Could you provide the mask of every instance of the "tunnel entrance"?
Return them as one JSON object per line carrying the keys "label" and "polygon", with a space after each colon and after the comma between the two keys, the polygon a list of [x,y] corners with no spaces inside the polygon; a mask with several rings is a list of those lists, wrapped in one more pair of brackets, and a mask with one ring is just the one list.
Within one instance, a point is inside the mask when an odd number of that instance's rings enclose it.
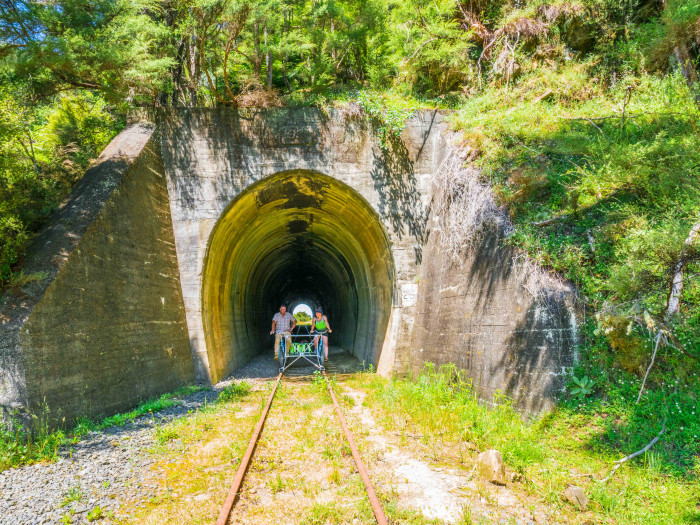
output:
{"label": "tunnel entrance", "polygon": [[377,366],[391,311],[394,282],[394,265],[388,237],[377,214],[362,196],[348,186],[329,176],[312,171],[294,170],[278,173],[261,180],[248,188],[230,204],[216,224],[209,240],[203,271],[202,316],[212,382],[217,382],[260,352],[272,352],[273,340],[269,334],[272,317],[284,303],[291,312],[297,304],[321,305],[333,329],[329,342],[351,352],[361,361]]}

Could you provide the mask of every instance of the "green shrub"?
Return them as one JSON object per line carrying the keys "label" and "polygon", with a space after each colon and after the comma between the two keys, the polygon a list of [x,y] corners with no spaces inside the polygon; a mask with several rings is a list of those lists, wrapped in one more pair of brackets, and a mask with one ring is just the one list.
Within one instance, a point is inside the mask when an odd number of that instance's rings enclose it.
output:
{"label": "green shrub", "polygon": [[22,84],[6,83],[0,84],[0,287],[19,271],[12,269],[20,263],[24,248],[34,232],[40,227],[83,174],[91,159],[95,158],[123,125],[122,119],[114,118],[100,95],[84,91],[76,91],[55,96],[38,104],[33,102]]}
{"label": "green shrub", "polygon": [[217,401],[220,402],[230,402],[239,401],[250,393],[250,385],[243,381],[239,382],[236,382],[224,388],[219,394]]}

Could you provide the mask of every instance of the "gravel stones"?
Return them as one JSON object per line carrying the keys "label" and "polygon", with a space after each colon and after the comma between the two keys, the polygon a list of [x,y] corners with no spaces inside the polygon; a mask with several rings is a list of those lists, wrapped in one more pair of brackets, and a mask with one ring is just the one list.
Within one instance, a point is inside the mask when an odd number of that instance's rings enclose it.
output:
{"label": "gravel stones", "polygon": [[211,403],[218,394],[220,387],[210,391],[197,392],[181,400],[179,404],[152,415],[143,416],[130,423],[120,427],[111,427],[100,432],[92,432],[77,443],[63,446],[58,453],[59,461],[14,468],[0,472],[0,525],[58,524],[64,515],[71,515],[72,523],[88,523],[87,515],[97,507],[101,508],[102,514],[119,516],[121,507],[126,508],[155,495],[156,484],[148,466],[155,461],[146,453],[154,443],[153,434],[156,427],[175,418],[185,416],[207,402]]}
{"label": "gravel stones", "polygon": [[[58,524],[66,514],[70,515],[73,524],[88,523],[87,515],[99,506],[103,515],[119,517],[133,507],[137,507],[156,495],[158,484],[150,466],[156,460],[147,452],[155,444],[154,433],[158,427],[176,418],[185,417],[205,404],[214,402],[222,389],[231,384],[231,379],[220,383],[210,390],[197,392],[180,400],[179,404],[156,413],[143,416],[123,426],[107,428],[99,432],[92,432],[77,443],[64,446],[58,451],[59,461],[15,468],[0,472],[0,525]],[[272,349],[268,354],[258,356],[234,373],[232,379],[246,379],[255,382],[275,378],[278,373],[278,364],[272,360]],[[340,372],[355,371],[359,366],[356,360],[338,348],[332,347],[330,364]],[[314,367],[298,363],[285,376],[307,376],[313,373]]]}

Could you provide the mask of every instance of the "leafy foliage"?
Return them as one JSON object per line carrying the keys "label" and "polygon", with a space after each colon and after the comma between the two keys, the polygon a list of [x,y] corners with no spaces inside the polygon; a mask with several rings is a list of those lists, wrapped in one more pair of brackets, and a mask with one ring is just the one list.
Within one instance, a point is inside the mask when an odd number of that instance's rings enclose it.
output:
{"label": "leafy foliage", "polygon": [[[568,3],[557,0],[283,0],[174,0],[61,0],[49,2],[0,2],[0,282],[17,286],[42,276],[21,274],[21,258],[28,241],[111,137],[123,126],[123,110],[136,106],[176,107],[301,104],[341,107],[350,116],[372,119],[383,146],[388,147],[417,107],[455,107],[451,125],[462,132],[467,159],[479,168],[515,227],[507,242],[545,267],[564,275],[578,286],[586,306],[581,362],[574,377],[595,377],[595,389],[586,381],[569,401],[576,410],[618,410],[632,424],[668,422],[663,460],[687,470],[697,459],[678,450],[697,445],[695,426],[674,411],[670,398],[684,414],[697,402],[700,344],[700,246],[688,236],[700,219],[700,88],[700,1],[694,0],[641,1],[583,0]],[[680,274],[679,308],[669,313],[670,284]],[[619,388],[620,380],[632,391],[648,375],[640,400]],[[665,335],[653,368],[649,367],[657,334]],[[640,442],[607,440],[622,449]]]}
{"label": "leafy foliage", "polygon": [[572,379],[573,382],[576,386],[571,390],[571,394],[581,397],[584,397],[591,394],[593,390],[593,386],[596,381],[589,379],[586,375],[579,379],[574,376]]}
{"label": "leafy foliage", "polygon": [[45,221],[89,164],[90,160],[98,155],[122,124],[120,120],[111,115],[103,97],[84,91],[56,96],[51,103],[32,105],[26,91],[11,87],[0,88],[0,281],[17,281],[18,277],[13,277],[12,266],[17,263],[32,232]]}
{"label": "leafy foliage", "polygon": [[293,315],[296,319],[298,324],[305,325],[310,325],[312,320],[311,316],[307,313],[304,311],[299,311]]}

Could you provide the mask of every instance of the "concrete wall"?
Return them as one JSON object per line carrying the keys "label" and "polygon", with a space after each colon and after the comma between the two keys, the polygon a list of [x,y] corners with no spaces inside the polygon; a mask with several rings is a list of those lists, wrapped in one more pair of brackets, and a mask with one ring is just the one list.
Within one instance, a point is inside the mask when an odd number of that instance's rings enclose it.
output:
{"label": "concrete wall", "polygon": [[2,316],[3,380],[0,402],[6,411],[41,412],[45,400],[51,420],[70,421],[76,416],[94,416],[111,414],[131,407],[140,400],[172,390],[194,380],[186,327],[165,178],[160,157],[159,142],[149,126],[134,126],[121,134],[105,151],[94,168],[88,171],[75,190],[31,248],[25,272],[46,271],[47,278],[10,294],[3,299]]}
{"label": "concrete wall", "polygon": [[498,391],[511,397],[517,406],[527,412],[537,412],[552,407],[564,387],[564,370],[574,365],[577,323],[574,290],[553,276],[516,258],[512,249],[502,243],[502,233],[490,230],[457,262],[441,249],[439,234],[430,233],[425,246],[412,348],[412,369],[417,373],[426,362],[438,365],[453,363],[470,377],[481,399],[491,401]]}
{"label": "concrete wall", "polygon": [[[194,380],[207,382],[221,374],[211,374],[203,314],[206,259],[214,230],[234,201],[257,183],[277,180],[284,172],[332,177],[368,208],[364,216],[376,218],[390,254],[391,303],[379,306],[390,311],[383,345],[375,363],[384,374],[418,371],[424,363],[454,363],[472,378],[485,399],[498,390],[506,391],[524,409],[536,411],[551,405],[562,386],[562,371],[575,362],[576,321],[572,290],[553,278],[533,292],[527,273],[495,233],[487,235],[457,264],[442,253],[438,236],[428,233],[432,178],[449,151],[443,115],[433,111],[420,112],[409,121],[401,137],[382,149],[372,124],[350,112],[282,108],[163,110],[148,117],[156,124],[135,124],[114,140],[30,248],[24,272],[46,272],[46,278],[5,295],[0,306],[0,405],[6,412],[35,410],[45,398],[55,416],[98,415],[124,410],[140,400]],[[348,221],[344,243],[358,242]],[[230,228],[235,228],[235,217],[226,216]],[[340,190],[323,198],[344,194]],[[333,239],[331,227],[326,242]]]}
{"label": "concrete wall", "polygon": [[363,197],[377,213],[390,239],[395,266],[396,283],[389,331],[379,363],[385,373],[409,369],[411,333],[414,319],[421,251],[430,196],[430,178],[442,158],[445,143],[442,138],[443,116],[437,112],[421,112],[409,121],[400,139],[393,140],[388,148],[381,148],[373,128],[364,118],[349,118],[334,109],[327,114],[314,108],[230,109],[173,110],[155,116],[162,133],[162,149],[170,196],[176,244],[196,376],[201,381],[211,380],[202,315],[202,288],[204,261],[211,232],[226,208],[246,187],[276,173],[289,170],[308,170],[323,173],[348,185]]}

